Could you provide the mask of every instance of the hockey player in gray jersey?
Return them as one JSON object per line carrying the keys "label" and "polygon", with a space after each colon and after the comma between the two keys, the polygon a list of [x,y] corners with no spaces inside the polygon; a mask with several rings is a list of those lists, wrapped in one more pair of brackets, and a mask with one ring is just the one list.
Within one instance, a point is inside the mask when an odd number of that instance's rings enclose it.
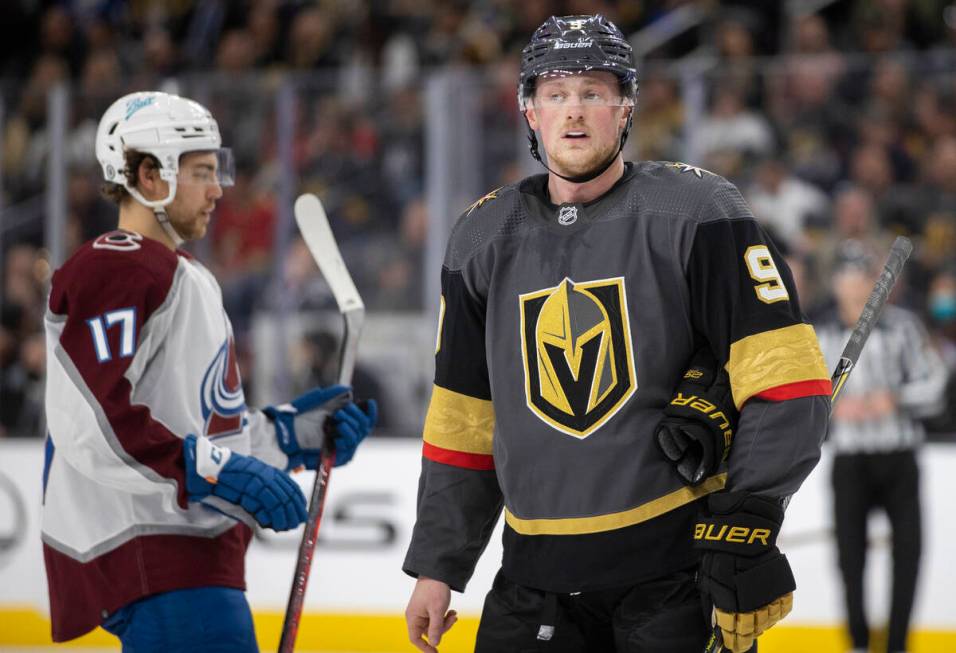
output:
{"label": "hockey player in gray jersey", "polygon": [[525,651],[699,653],[708,638],[712,605],[728,649],[739,653],[789,611],[795,579],[775,543],[786,501],[816,464],[828,417],[830,384],[814,331],[802,318],[790,273],[733,185],[705,170],[681,163],[624,163],[621,152],[631,124],[637,88],[630,47],[618,29],[602,16],[551,17],[536,32],[523,52],[518,101],[528,124],[532,152],[538,160],[541,140],[549,172],[491,192],[468,209],[453,229],[442,270],[442,304],[434,388],[425,424],[418,516],[403,569],[418,579],[406,611],[410,639],[421,651],[433,651],[456,618],[450,607],[450,589],[462,592],[503,508],[505,515],[503,565],[486,600],[475,648],[481,653]]}

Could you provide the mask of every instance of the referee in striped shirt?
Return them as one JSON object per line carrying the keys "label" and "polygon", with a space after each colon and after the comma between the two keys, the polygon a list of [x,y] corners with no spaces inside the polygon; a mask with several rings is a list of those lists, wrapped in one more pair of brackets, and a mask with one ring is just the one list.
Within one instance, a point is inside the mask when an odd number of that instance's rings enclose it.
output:
{"label": "referee in striped shirt", "polygon": [[[839,564],[844,583],[847,615],[854,651],[868,650],[869,632],[864,607],[863,586],[868,514],[875,507],[885,510],[892,528],[892,593],[887,648],[890,653],[904,652],[917,579],[921,544],[919,480],[916,451],[923,438],[923,429],[918,419],[940,411],[947,377],[946,368],[931,344],[927,333],[915,313],[889,304],[875,326],[851,376],[834,408],[828,441],[835,451],[832,479],[835,505],[834,514]],[[866,301],[879,272],[876,256],[857,240],[842,243],[832,282],[837,306],[822,316],[815,328],[829,367],[834,368]]]}

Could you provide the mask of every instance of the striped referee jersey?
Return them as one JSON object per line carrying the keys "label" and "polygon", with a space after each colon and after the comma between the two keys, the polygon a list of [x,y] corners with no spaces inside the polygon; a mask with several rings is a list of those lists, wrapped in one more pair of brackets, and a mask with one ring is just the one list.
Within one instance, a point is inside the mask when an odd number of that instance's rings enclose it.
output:
{"label": "striped referee jersey", "polygon": [[[842,392],[842,398],[863,396],[887,389],[897,398],[898,410],[892,415],[852,423],[835,417],[831,420],[829,441],[838,453],[881,453],[914,448],[923,441],[924,431],[919,419],[932,416],[941,410],[947,375],[946,367],[931,343],[928,334],[917,316],[912,311],[888,305],[871,333],[856,365]],[[842,323],[835,308],[826,314],[815,327],[829,370],[835,367],[853,329]]]}

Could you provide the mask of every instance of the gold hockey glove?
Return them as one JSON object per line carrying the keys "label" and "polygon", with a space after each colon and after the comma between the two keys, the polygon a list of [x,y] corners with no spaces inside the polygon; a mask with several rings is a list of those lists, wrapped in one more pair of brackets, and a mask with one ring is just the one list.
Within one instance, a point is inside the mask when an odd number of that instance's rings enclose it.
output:
{"label": "gold hockey glove", "polygon": [[717,362],[708,348],[704,347],[696,352],[672,399],[665,409],[665,416],[659,425],[656,434],[657,445],[672,464],[685,484],[697,485],[716,472],[727,456],[739,416],[733,403],[728,373]]}
{"label": "gold hockey glove", "polygon": [[784,516],[783,508],[777,500],[743,492],[720,492],[709,495],[706,509],[695,524],[694,547],[703,551],[698,576],[698,585],[703,596],[714,604],[717,623],[721,628],[725,647],[734,653],[742,653],[749,650],[756,638],[786,616],[791,610],[795,581],[788,562],[775,544]]}

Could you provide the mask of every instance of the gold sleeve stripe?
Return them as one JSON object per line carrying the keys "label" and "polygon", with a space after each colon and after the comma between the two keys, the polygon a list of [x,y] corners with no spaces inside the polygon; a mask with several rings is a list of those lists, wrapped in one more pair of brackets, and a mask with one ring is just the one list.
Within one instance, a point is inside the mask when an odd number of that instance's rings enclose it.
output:
{"label": "gold sleeve stripe", "polygon": [[522,519],[505,509],[505,520],[511,528],[522,535],[576,535],[609,531],[626,527],[649,520],[725,487],[727,473],[722,473],[708,478],[698,486],[686,486],[662,497],[625,511],[589,517],[545,519]]}
{"label": "gold sleeve stripe", "polygon": [[491,401],[475,398],[434,385],[424,427],[424,442],[443,449],[467,453],[491,455],[493,433],[495,421],[494,410]]}
{"label": "gold sleeve stripe", "polygon": [[812,325],[802,323],[749,336],[735,342],[730,346],[730,356],[727,366],[735,405],[739,410],[749,398],[766,390],[780,386],[807,381],[829,381],[829,374]]}

